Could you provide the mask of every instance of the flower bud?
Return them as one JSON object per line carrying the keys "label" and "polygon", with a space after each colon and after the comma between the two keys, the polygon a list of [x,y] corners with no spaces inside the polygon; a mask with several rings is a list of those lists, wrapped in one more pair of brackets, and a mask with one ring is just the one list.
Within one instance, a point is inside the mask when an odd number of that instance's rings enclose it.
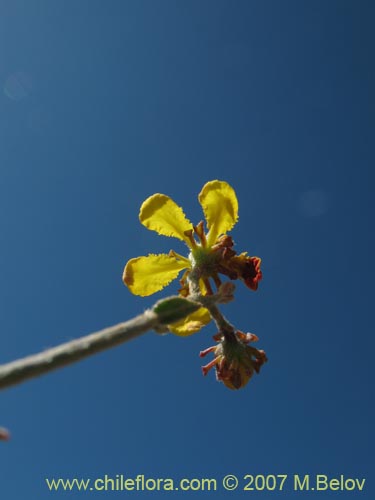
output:
{"label": "flower bud", "polygon": [[254,334],[237,331],[232,337],[224,337],[219,334],[213,337],[219,343],[201,352],[199,356],[203,357],[212,351],[216,357],[212,361],[202,368],[203,374],[206,375],[211,368],[215,366],[217,380],[223,382],[229,389],[239,389],[245,386],[252,376],[254,372],[259,373],[261,367],[267,360],[265,352],[248,345],[251,342],[259,340]]}

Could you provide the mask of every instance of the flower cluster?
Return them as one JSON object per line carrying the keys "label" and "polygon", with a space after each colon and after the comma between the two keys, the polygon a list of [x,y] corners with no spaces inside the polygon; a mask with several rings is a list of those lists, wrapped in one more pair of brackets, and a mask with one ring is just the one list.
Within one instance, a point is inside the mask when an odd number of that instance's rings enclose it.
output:
{"label": "flower cluster", "polygon": [[[123,275],[123,281],[134,295],[148,296],[157,292],[165,287],[183,271],[180,281],[179,295],[183,297],[209,296],[214,294],[213,285],[220,291],[222,283],[221,274],[232,280],[241,280],[250,290],[257,290],[259,282],[262,278],[260,258],[248,255],[244,252],[237,255],[232,237],[227,234],[238,221],[238,201],[234,190],[228,183],[214,179],[204,185],[198,197],[205,217],[206,229],[203,220],[194,226],[186,217],[182,209],[168,196],[158,193],[151,196],[145,200],[140,209],[139,220],[145,227],[162,235],[179,239],[187,245],[190,254],[186,257],[172,250],[167,254],[151,254],[130,259],[126,264]],[[260,362],[250,346],[243,347],[247,342],[238,332],[232,337],[232,343],[239,345],[234,349],[228,347],[228,339],[224,337],[216,348],[215,353],[219,361],[215,362],[218,379],[223,381],[228,387],[236,388],[244,385]],[[208,307],[200,308],[183,319],[168,326],[169,331],[181,336],[186,336],[196,332],[211,321],[212,315]],[[243,357],[243,362],[237,361]]]}
{"label": "flower cluster", "polygon": [[252,376],[254,372],[259,373],[261,367],[267,360],[265,352],[248,345],[250,342],[257,341],[258,337],[253,334],[236,331],[233,336],[224,336],[219,333],[213,337],[218,343],[218,344],[208,348],[200,353],[201,358],[212,352],[214,353],[215,357],[212,361],[202,368],[203,374],[206,375],[211,368],[215,367],[217,380],[222,381],[229,389],[238,389],[245,386]]}

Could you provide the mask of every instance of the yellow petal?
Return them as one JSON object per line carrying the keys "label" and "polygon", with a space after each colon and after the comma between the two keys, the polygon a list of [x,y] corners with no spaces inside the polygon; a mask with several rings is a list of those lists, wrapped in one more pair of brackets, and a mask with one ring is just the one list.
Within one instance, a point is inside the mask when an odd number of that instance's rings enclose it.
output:
{"label": "yellow petal", "polygon": [[214,244],[218,236],[225,234],[234,226],[238,219],[238,201],[234,190],[227,182],[215,180],[207,183],[203,186],[198,198],[204,212],[209,232],[207,238],[207,242],[209,246]]}
{"label": "yellow petal", "polygon": [[165,195],[161,194],[154,194],[154,195],[145,200],[141,207],[139,217],[141,223],[149,229],[153,230],[162,235],[174,237],[184,241],[189,245],[189,240],[184,233],[184,231],[192,230],[193,228],[192,224],[186,217],[181,207],[178,206],[172,199]]}
{"label": "yellow petal", "polygon": [[179,272],[187,267],[186,261],[181,261],[172,256],[165,254],[151,255],[134,258],[128,261],[125,267],[123,275],[123,280],[133,294],[143,296],[148,296],[162,289],[178,276]]}
{"label": "yellow petal", "polygon": [[207,295],[207,288],[205,284],[203,279],[201,279],[203,278],[199,279],[199,285],[200,291],[202,295]]}
{"label": "yellow petal", "polygon": [[187,316],[183,319],[176,322],[171,325],[168,325],[169,330],[176,335],[185,337],[195,333],[210,322],[211,317],[207,309],[202,307],[193,313]]}

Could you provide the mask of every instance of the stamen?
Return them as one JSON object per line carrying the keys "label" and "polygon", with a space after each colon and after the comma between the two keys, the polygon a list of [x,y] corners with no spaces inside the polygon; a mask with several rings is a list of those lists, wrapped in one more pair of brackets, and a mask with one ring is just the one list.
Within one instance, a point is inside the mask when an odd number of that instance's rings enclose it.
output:
{"label": "stamen", "polygon": [[187,236],[190,241],[192,248],[196,248],[197,246],[197,244],[193,236],[193,230],[189,229],[191,230],[184,231],[185,236]]}
{"label": "stamen", "polygon": [[169,254],[167,254],[171,257],[175,257],[176,259],[185,260],[186,262],[186,257],[183,256],[179,254],[173,250],[170,250]]}
{"label": "stamen", "polygon": [[247,333],[245,334],[244,332],[237,330],[236,334],[238,339],[244,343],[247,344],[251,342],[255,342],[259,340],[258,336],[252,333]]}
{"label": "stamen", "polygon": [[200,352],[199,355],[200,357],[204,357],[208,354],[215,350],[216,346],[212,346]]}
{"label": "stamen", "polygon": [[258,336],[254,334],[250,333],[247,333],[246,336],[246,340],[247,344],[249,342],[255,342],[259,340]]}
{"label": "stamen", "polygon": [[207,242],[206,237],[204,230],[204,222],[202,221],[200,221],[197,226],[193,226],[194,231],[197,235],[202,245],[202,247],[206,247],[207,246]]}
{"label": "stamen", "polygon": [[207,374],[211,368],[212,368],[220,361],[220,357],[218,357],[216,358],[206,365],[202,367],[202,371],[204,376],[207,375]]}

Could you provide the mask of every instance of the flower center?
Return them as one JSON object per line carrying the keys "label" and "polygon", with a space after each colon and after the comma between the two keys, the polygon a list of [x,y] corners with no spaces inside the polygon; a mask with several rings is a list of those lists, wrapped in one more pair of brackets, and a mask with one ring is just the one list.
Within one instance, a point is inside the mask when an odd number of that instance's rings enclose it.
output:
{"label": "flower center", "polygon": [[202,277],[207,277],[216,274],[217,262],[217,254],[210,249],[198,245],[192,249],[189,258],[192,263],[192,267],[197,270]]}

